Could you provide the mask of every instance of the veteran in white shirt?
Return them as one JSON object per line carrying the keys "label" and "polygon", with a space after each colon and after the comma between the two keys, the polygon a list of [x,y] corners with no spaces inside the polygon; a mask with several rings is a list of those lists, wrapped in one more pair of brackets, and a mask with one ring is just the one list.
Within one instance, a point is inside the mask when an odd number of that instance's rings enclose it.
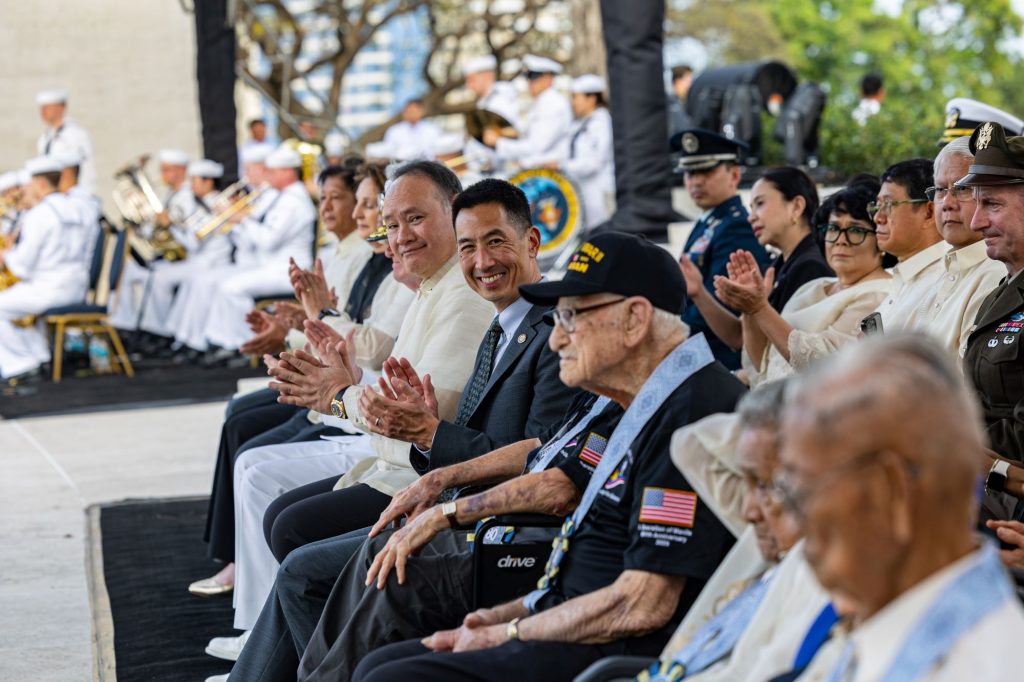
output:
{"label": "veteran in white shirt", "polygon": [[525,120],[520,126],[518,138],[503,137],[499,131],[493,128],[483,131],[484,143],[494,148],[499,160],[523,168],[538,166],[551,162],[562,164],[569,156],[570,131],[573,119],[572,109],[568,101],[554,86],[554,76],[562,71],[562,66],[553,60],[528,54],[523,57],[523,67],[533,101]]}
{"label": "veteran in white shirt", "polygon": [[978,504],[975,498],[979,454],[985,447],[977,400],[967,389],[954,360],[936,342],[923,335],[879,336],[851,345],[791,381],[785,409],[779,474],[773,484],[787,509],[799,520],[805,535],[805,555],[819,582],[849,612],[855,627],[833,663],[813,663],[801,679],[821,679],[821,668],[828,666],[828,682],[930,681],[979,680],[1005,682],[1021,679],[1016,645],[1024,636],[1024,613],[994,546],[972,534]]}
{"label": "veteran in white shirt", "polygon": [[36,97],[36,103],[40,109],[40,115],[47,127],[37,140],[37,153],[42,156],[56,154],[60,152],[75,152],[80,158],[80,183],[87,192],[94,195],[97,190],[97,174],[92,142],[89,134],[83,127],[66,115],[68,96],[67,90],[55,89],[39,92]]}

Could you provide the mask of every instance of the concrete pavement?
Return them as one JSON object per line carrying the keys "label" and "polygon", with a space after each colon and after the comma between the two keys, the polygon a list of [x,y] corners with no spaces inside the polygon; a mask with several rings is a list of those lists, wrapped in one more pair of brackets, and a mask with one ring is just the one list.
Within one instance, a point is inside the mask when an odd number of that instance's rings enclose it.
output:
{"label": "concrete pavement", "polygon": [[0,680],[15,682],[26,680],[63,682],[92,679],[91,621],[85,575],[85,508],[91,504],[134,498],[204,495],[209,491],[224,402],[199,405],[5,421],[0,421],[0,676]]}

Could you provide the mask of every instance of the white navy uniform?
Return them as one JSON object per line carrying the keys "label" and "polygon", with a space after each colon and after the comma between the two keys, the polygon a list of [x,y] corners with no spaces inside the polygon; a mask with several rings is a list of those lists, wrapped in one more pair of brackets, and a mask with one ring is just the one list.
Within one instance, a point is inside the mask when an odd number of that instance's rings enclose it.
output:
{"label": "white navy uniform", "polygon": [[102,202],[98,196],[91,194],[79,185],[77,184],[69,188],[65,194],[68,199],[79,211],[80,219],[84,229],[85,249],[83,253],[85,267],[88,269],[91,265],[97,239],[100,228],[100,220],[102,213]]}
{"label": "white navy uniform", "polygon": [[574,121],[570,138],[570,158],[562,165],[562,169],[576,184],[581,192],[587,228],[606,222],[609,216],[608,206],[610,197],[614,196],[615,186],[613,138],[611,117],[607,109],[601,106],[585,118]]}
{"label": "white navy uniform", "polygon": [[215,196],[213,192],[202,198],[193,195],[195,210],[192,215],[201,215],[203,219],[195,219],[188,228],[184,223],[173,225],[170,230],[176,241],[187,250],[186,260],[172,262],[162,261],[152,264],[152,277],[140,324],[142,330],[156,335],[169,336],[174,332],[168,323],[176,294],[185,282],[210,271],[223,269],[231,264],[233,247],[229,237],[218,230],[203,240],[197,238],[196,233],[208,219],[213,219],[212,207],[207,203]]}
{"label": "white navy uniform", "polygon": [[4,257],[5,266],[22,281],[0,292],[0,377],[7,378],[31,371],[51,359],[45,323],[41,320],[26,329],[12,323],[28,315],[37,315],[50,308],[83,302],[88,286],[88,272],[82,265],[82,256],[85,246],[85,231],[80,223],[78,208],[63,194],[54,192],[44,197],[42,201],[22,216],[20,240]]}
{"label": "white navy uniform", "polygon": [[[496,81],[488,93],[477,101],[477,109],[492,112],[501,116],[514,126],[518,127],[520,118],[518,94],[513,84],[506,81]],[[485,145],[473,138],[469,138],[466,143],[466,150],[467,160],[476,171],[486,167],[500,173],[498,158],[494,149]]]}
{"label": "white navy uniform", "polygon": [[244,262],[218,269],[191,280],[191,286],[180,290],[170,314],[176,341],[197,350],[205,350],[212,344],[225,348],[237,348],[252,336],[245,318],[258,297],[275,295],[292,291],[288,271],[290,257],[303,269],[311,266],[317,213],[304,185],[297,181],[282,190],[272,200],[261,218],[248,217],[231,231],[239,251],[247,253]]}
{"label": "white navy uniform", "polygon": [[520,135],[518,139],[503,138],[498,141],[496,148],[496,154],[499,160],[516,163],[523,168],[535,167],[551,161],[563,164],[569,155],[569,144],[573,115],[569,101],[552,86],[544,90],[533,102],[522,125],[518,128]]}
{"label": "white navy uniform", "polygon": [[[145,266],[139,265],[134,259],[128,258],[125,262],[118,289],[117,295],[110,304],[109,322],[116,328],[133,331],[139,328],[141,310],[140,306],[145,306],[149,295],[146,290],[160,261]],[[181,184],[178,189],[171,189],[163,202],[166,213],[177,221],[188,218],[197,208],[196,198],[187,181]],[[145,233],[152,236],[152,225]]]}
{"label": "white navy uniform", "polygon": [[427,159],[435,159],[435,143],[442,133],[441,129],[435,124],[426,120],[421,120],[414,125],[403,120],[389,127],[384,135],[383,142],[393,158],[400,160]]}
{"label": "white navy uniform", "polygon": [[40,156],[53,156],[60,152],[68,152],[77,153],[80,158],[78,183],[90,194],[95,194],[97,190],[97,174],[92,143],[88,132],[71,118],[65,117],[62,123],[57,128],[49,128],[37,139],[37,151]]}

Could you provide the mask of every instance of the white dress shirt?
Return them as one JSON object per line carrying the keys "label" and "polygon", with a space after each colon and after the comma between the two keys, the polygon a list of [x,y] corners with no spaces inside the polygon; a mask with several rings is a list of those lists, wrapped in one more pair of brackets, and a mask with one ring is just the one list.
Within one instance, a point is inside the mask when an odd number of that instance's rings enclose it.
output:
{"label": "white dress shirt", "polygon": [[[494,315],[494,307],[468,287],[454,255],[431,276],[422,282],[402,324],[392,355],[407,358],[419,375],[430,374],[437,398],[439,419],[454,420],[462,391],[472,372],[476,350]],[[336,488],[344,488],[363,483],[391,496],[418,478],[409,461],[409,443],[371,434],[375,456],[361,461],[339,480]],[[343,399],[348,416],[353,425],[369,432],[358,405],[363,386],[352,386],[344,391]]]}
{"label": "white dress shirt", "polygon": [[37,154],[42,155],[53,155],[59,152],[77,152],[82,160],[80,164],[78,181],[87,192],[94,195],[97,191],[97,174],[92,142],[90,136],[86,130],[71,118],[65,117],[62,123],[56,128],[49,128],[37,139]]}
{"label": "white dress shirt", "polygon": [[928,312],[928,316],[922,322],[922,328],[949,350],[955,351],[961,359],[966,349],[966,342],[973,329],[973,324],[981,304],[988,294],[997,286],[1006,273],[1006,268],[1002,263],[988,258],[983,240],[959,249],[949,249],[943,259],[944,273]]}
{"label": "white dress shirt", "polygon": [[442,132],[438,126],[428,120],[421,120],[414,125],[406,121],[401,121],[389,127],[384,136],[383,143],[394,158],[401,160],[424,159],[435,159],[435,145]]}
{"label": "white dress shirt", "polygon": [[[850,635],[854,648],[854,663],[841,682],[877,682],[900,653],[905,639],[928,609],[950,584],[963,575],[977,555],[977,550],[930,576],[902,594],[852,631]],[[1017,647],[1024,639],[1024,610],[1017,599],[1013,598],[986,615],[965,633],[945,654],[938,664],[916,682],[1019,682],[1022,676]],[[819,661],[817,656],[799,681],[827,680],[834,666],[836,651],[842,648],[842,641],[830,644],[832,652]]]}
{"label": "white dress shirt", "polygon": [[516,139],[502,138],[497,142],[496,153],[499,160],[515,162],[522,168],[530,168],[551,161],[561,164],[568,160],[569,153],[570,131],[573,119],[571,107],[567,99],[552,86],[543,91],[534,101],[527,114],[525,122],[519,129],[520,136]]}
{"label": "white dress shirt", "polygon": [[562,166],[565,172],[580,187],[587,228],[606,222],[609,216],[609,204],[615,193],[615,174],[612,123],[610,114],[605,107],[599,107],[585,118],[574,121],[570,135],[570,156]]}
{"label": "white dress shirt", "polygon": [[890,294],[877,309],[882,318],[883,333],[910,330],[924,326],[930,316],[930,308],[941,279],[945,274],[943,259],[949,248],[947,242],[939,241],[923,250],[892,268],[893,284]]}

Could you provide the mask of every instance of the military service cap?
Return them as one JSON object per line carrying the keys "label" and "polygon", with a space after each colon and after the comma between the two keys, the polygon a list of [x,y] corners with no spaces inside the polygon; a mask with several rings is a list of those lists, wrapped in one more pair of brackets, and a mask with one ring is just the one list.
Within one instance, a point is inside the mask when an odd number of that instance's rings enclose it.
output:
{"label": "military service cap", "polygon": [[950,100],[946,105],[946,116],[944,130],[938,144],[944,145],[959,137],[971,135],[976,128],[986,121],[990,121],[999,124],[1012,135],[1017,135],[1024,132],[1024,123],[1021,119],[998,108],[973,99],[958,97]]}
{"label": "military service cap", "polygon": [[969,147],[974,156],[974,161],[968,170],[968,175],[954,183],[960,187],[1017,184],[1024,183],[1024,137],[1020,136],[1007,137],[1003,127],[999,123],[985,122],[975,130],[970,139]]}
{"label": "military service cap", "polygon": [[680,151],[682,155],[678,163],[678,169],[686,171],[709,170],[724,162],[737,162],[741,151],[747,149],[747,145],[737,140],[733,140],[714,132],[701,129],[682,130],[670,139],[670,145],[673,151]]}

